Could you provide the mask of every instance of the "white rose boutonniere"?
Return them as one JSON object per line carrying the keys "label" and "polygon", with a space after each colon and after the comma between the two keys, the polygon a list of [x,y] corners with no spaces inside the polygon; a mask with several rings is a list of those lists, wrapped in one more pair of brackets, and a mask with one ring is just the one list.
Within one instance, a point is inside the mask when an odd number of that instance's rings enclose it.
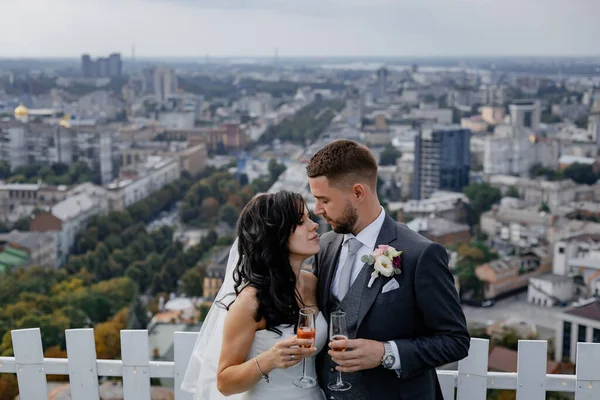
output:
{"label": "white rose boutonniere", "polygon": [[379,245],[372,253],[361,257],[361,261],[373,266],[373,270],[368,285],[369,289],[371,287],[374,281],[380,274],[384,276],[389,277],[395,274],[401,274],[401,257],[402,251],[399,251],[392,247],[387,245]]}

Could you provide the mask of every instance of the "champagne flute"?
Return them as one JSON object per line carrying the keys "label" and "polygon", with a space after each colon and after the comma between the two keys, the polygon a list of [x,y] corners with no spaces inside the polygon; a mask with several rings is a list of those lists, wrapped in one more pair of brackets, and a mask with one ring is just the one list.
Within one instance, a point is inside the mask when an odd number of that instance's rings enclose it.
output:
{"label": "champagne flute", "polygon": [[[297,332],[297,339],[311,339],[313,344],[307,345],[302,345],[303,348],[310,348],[314,344],[316,331],[315,322],[315,311],[310,308],[302,308],[300,311]],[[301,377],[293,381],[294,385],[301,388],[309,388],[316,385],[316,379],[306,375],[306,359],[304,358],[302,362],[303,364],[302,368],[303,372]]]}
{"label": "champagne flute", "polygon": [[[342,311],[336,311],[331,314],[330,326],[329,324],[330,332],[330,341],[343,340],[348,340],[348,333],[346,317],[346,313]],[[330,382],[328,385],[329,390],[334,391],[348,391],[352,386],[349,382],[344,382],[342,379],[342,374],[340,370],[338,373],[337,382]],[[346,347],[341,349],[331,349],[338,351],[346,351]]]}

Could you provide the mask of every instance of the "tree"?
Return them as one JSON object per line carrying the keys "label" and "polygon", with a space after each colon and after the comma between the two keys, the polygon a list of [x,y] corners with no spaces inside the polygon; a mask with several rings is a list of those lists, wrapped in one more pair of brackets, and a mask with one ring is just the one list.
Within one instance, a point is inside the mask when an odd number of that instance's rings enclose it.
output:
{"label": "tree", "polygon": [[30,223],[31,221],[29,217],[23,217],[18,220],[14,223],[12,228],[21,231],[29,231],[30,229]]}
{"label": "tree", "polygon": [[530,169],[529,173],[532,178],[540,177],[544,177],[549,180],[553,181],[563,179],[563,176],[561,172],[545,167],[538,163],[532,165]]}
{"label": "tree", "polygon": [[491,252],[489,248],[484,244],[480,242],[476,242],[468,244],[464,244],[458,247],[457,251],[459,258],[457,264],[455,273],[459,277],[461,288],[461,295],[470,292],[473,298],[482,298],[483,294],[483,285],[475,273],[475,268],[482,264],[497,258],[496,254]]}
{"label": "tree", "polygon": [[11,176],[11,171],[10,166],[7,161],[1,160],[0,161],[0,179],[5,179]]}
{"label": "tree", "polygon": [[220,208],[219,213],[219,220],[224,222],[228,224],[229,226],[234,227],[236,226],[239,215],[239,211],[230,204],[226,204]]}
{"label": "tree", "polygon": [[271,159],[269,162],[268,167],[270,179],[271,183],[272,183],[276,182],[279,176],[285,171],[287,167],[283,164],[279,164],[276,160],[277,159]]}
{"label": "tree", "polygon": [[245,186],[249,183],[249,179],[247,174],[243,173],[239,175],[239,180],[240,186]]}
{"label": "tree", "polygon": [[210,197],[203,200],[201,208],[201,216],[204,221],[211,221],[215,220],[218,215],[219,209],[219,204],[218,200],[213,197]]}
{"label": "tree", "polygon": [[592,185],[597,181],[598,177],[595,172],[592,165],[586,164],[574,163],[567,167],[564,171],[564,177],[571,179],[577,183],[581,184],[585,184]]}
{"label": "tree", "polygon": [[501,192],[498,188],[492,187],[487,181],[482,183],[474,183],[464,188],[463,191],[470,201],[470,209],[472,213],[470,216],[470,224],[473,225],[478,224],[481,213],[489,210],[493,204],[498,203],[502,198]]}
{"label": "tree", "polygon": [[506,194],[507,197],[519,198],[520,196],[518,191],[516,187],[512,186],[510,186],[507,191]]}
{"label": "tree", "polygon": [[402,153],[392,145],[387,145],[383,151],[381,152],[380,157],[379,164],[383,166],[390,165],[396,165],[397,159],[401,157]]}
{"label": "tree", "polygon": [[148,318],[147,313],[139,297],[140,296],[136,296],[128,309],[127,322],[127,329],[146,329],[148,322]]}
{"label": "tree", "polygon": [[18,382],[16,374],[11,374],[5,373],[0,375],[0,400],[14,400],[19,393]]}
{"label": "tree", "polygon": [[[47,348],[44,352],[44,358],[56,358],[67,359],[67,352],[59,346],[54,346]],[[69,382],[69,375],[47,375],[47,380],[57,382]]]}
{"label": "tree", "polygon": [[578,128],[583,129],[587,129],[588,127],[588,123],[589,119],[588,115],[585,115],[575,120],[575,124]]}
{"label": "tree", "polygon": [[203,285],[205,274],[205,267],[200,265],[190,269],[184,273],[181,279],[184,293],[189,297],[192,296],[201,297],[203,294]]}
{"label": "tree", "polygon": [[547,202],[542,202],[540,205],[540,207],[538,209],[539,212],[543,212],[550,213],[551,211],[549,206]]}
{"label": "tree", "polygon": [[205,303],[204,303],[200,305],[200,314],[199,321],[202,322],[204,321],[210,309],[210,305]]}
{"label": "tree", "polygon": [[220,236],[217,241],[216,245],[219,246],[229,246],[233,244],[235,240],[236,239],[232,236],[227,235],[223,236]]}
{"label": "tree", "polygon": [[97,357],[99,359],[107,359],[111,360],[118,359],[121,354],[120,331],[126,327],[114,319],[110,321],[97,324],[94,328],[94,334]]}

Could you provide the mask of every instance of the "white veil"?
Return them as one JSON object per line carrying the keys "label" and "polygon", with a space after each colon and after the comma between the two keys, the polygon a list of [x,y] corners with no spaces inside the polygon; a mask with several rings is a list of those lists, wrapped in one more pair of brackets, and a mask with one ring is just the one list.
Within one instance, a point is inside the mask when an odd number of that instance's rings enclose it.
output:
{"label": "white veil", "polygon": [[223,305],[229,305],[235,298],[233,274],[239,258],[238,249],[238,241],[237,237],[230,249],[224,281],[203,323],[189,362],[181,387],[183,391],[194,393],[194,400],[238,400],[242,398],[242,394],[225,397],[217,390],[217,375],[220,353],[222,345],[222,338],[224,323],[227,311]]}

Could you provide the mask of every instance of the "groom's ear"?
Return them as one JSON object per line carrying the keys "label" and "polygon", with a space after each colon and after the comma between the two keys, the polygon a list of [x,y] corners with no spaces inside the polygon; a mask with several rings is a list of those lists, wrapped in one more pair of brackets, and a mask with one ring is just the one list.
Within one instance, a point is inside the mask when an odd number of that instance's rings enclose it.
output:
{"label": "groom's ear", "polygon": [[353,185],[353,194],[357,200],[359,200],[365,197],[366,193],[365,189],[364,184],[358,183]]}

